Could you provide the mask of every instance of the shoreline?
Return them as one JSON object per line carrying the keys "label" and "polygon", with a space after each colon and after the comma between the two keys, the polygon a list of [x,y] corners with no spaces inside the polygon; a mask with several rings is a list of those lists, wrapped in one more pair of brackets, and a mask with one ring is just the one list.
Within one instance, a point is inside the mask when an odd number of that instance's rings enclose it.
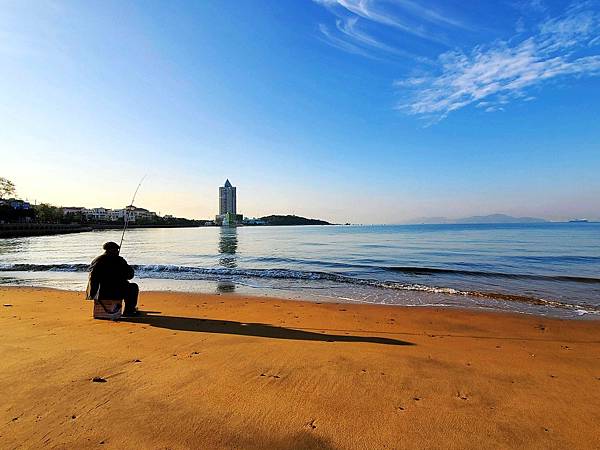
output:
{"label": "shoreline", "polygon": [[[574,307],[542,305],[543,309],[531,310],[504,309],[496,305],[487,306],[482,304],[473,305],[453,303],[400,304],[388,303],[378,303],[366,302],[359,299],[354,299],[329,296],[311,297],[309,292],[291,290],[285,293],[271,288],[259,289],[253,293],[242,285],[235,291],[225,291],[213,290],[206,287],[199,290],[191,290],[172,288],[158,289],[141,287],[141,292],[150,294],[198,295],[213,295],[238,296],[259,299],[274,299],[292,302],[296,301],[315,304],[332,304],[383,307],[390,307],[402,309],[419,309],[448,310],[497,314],[504,314],[544,319],[551,319],[573,321],[600,321],[600,315],[594,310],[578,309]],[[0,285],[0,289],[38,289],[69,293],[85,292],[80,287],[66,288],[31,284],[27,285],[6,283]],[[511,305],[513,301],[518,303],[519,299],[513,300],[514,296],[506,296],[506,305]],[[463,297],[456,294],[439,294],[454,297]],[[557,311],[571,312],[571,315],[562,315]],[[486,298],[484,294],[472,298]],[[158,281],[158,280],[142,278],[142,280]],[[492,296],[488,296],[493,300],[497,300]],[[210,282],[218,284],[215,280]],[[141,279],[137,279],[138,285]]]}
{"label": "shoreline", "polygon": [[[145,316],[113,322],[91,319],[91,301],[84,301],[82,292],[20,287],[0,287],[0,357],[3,361],[0,385],[5,400],[0,412],[0,447],[119,448],[217,448],[272,449],[447,448],[595,448],[600,427],[600,322],[559,319],[513,313],[476,311],[469,309],[312,302],[232,294],[201,294],[142,291],[139,304]],[[105,382],[91,381],[98,376]]]}

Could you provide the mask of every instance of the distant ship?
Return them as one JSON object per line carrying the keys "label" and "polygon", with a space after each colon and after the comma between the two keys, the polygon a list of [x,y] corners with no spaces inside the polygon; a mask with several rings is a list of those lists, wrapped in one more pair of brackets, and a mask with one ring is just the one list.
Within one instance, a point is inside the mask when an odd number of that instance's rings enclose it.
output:
{"label": "distant ship", "polygon": [[573,219],[568,221],[570,222],[568,223],[587,223],[589,222],[588,219]]}

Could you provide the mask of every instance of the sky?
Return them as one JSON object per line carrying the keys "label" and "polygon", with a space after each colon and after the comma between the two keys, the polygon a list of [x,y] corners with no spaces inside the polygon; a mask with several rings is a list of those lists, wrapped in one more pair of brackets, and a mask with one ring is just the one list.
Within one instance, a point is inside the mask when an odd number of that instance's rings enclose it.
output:
{"label": "sky", "polygon": [[380,0],[60,1],[0,0],[0,175],[13,181],[21,198],[58,205],[119,208],[128,204],[140,179],[147,174],[135,204],[164,214],[207,219],[218,213],[218,187],[228,178],[237,188],[238,212],[250,217],[271,214],[294,214],[340,222],[365,223],[398,223],[429,216],[459,217],[497,213],[557,220],[600,217],[600,1],[501,0],[484,2],[472,0]]}

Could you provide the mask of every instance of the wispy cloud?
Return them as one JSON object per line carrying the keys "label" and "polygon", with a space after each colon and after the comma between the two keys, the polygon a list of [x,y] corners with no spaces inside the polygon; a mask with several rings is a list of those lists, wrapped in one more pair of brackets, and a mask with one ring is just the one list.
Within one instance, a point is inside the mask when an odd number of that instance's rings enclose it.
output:
{"label": "wispy cloud", "polygon": [[319,24],[318,27],[320,33],[325,42],[333,47],[338,49],[349,53],[363,56],[368,58],[377,59],[369,53],[359,46],[350,42],[331,31],[327,25],[323,24]]}
{"label": "wispy cloud", "polygon": [[410,12],[423,19],[433,23],[461,28],[471,28],[462,21],[452,17],[445,13],[440,12],[432,8],[426,8],[421,3],[411,0],[395,0],[394,3],[403,8],[408,12]]}
{"label": "wispy cloud", "polygon": [[459,26],[460,22],[449,17],[447,17],[431,9],[427,9],[421,6],[417,3],[409,0],[395,0],[391,2],[398,12],[403,12],[405,17],[400,17],[400,14],[391,12],[390,9],[383,6],[385,2],[374,0],[312,0],[315,2],[331,9],[340,8],[353,15],[372,22],[394,28],[401,31],[428,41],[439,42],[445,42],[444,37],[427,29],[421,22],[424,20],[448,25]]}
{"label": "wispy cloud", "polygon": [[[432,64],[427,58],[421,57],[412,53],[385,43],[364,31],[358,24],[359,20],[358,16],[357,17],[341,18],[335,20],[335,29],[330,29],[326,24],[319,24],[319,31],[323,39],[329,44],[334,47],[347,52],[373,58],[374,59],[381,59],[378,55],[382,53],[403,58],[409,58],[425,64]],[[373,54],[373,49],[377,54]]]}
{"label": "wispy cloud", "polygon": [[396,107],[409,114],[424,117],[434,121],[443,119],[451,112],[472,104],[484,107],[487,112],[500,111],[503,106],[515,99],[531,99],[526,90],[560,77],[600,75],[600,54],[589,54],[600,31],[600,16],[598,12],[574,6],[559,17],[548,19],[539,26],[534,34],[519,41],[497,41],[488,46],[479,45],[467,53],[458,50],[446,52],[439,56],[439,68],[433,73],[398,80],[394,83],[405,99]]}

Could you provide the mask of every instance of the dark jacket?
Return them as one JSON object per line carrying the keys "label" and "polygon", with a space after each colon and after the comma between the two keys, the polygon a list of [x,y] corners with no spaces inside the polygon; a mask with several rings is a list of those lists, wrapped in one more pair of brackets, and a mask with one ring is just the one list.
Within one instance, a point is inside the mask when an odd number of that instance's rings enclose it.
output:
{"label": "dark jacket", "polygon": [[120,256],[106,253],[99,256],[93,260],[89,268],[89,279],[87,289],[87,299],[114,300],[118,300],[123,298],[127,284],[127,280],[134,278],[134,269]]}

